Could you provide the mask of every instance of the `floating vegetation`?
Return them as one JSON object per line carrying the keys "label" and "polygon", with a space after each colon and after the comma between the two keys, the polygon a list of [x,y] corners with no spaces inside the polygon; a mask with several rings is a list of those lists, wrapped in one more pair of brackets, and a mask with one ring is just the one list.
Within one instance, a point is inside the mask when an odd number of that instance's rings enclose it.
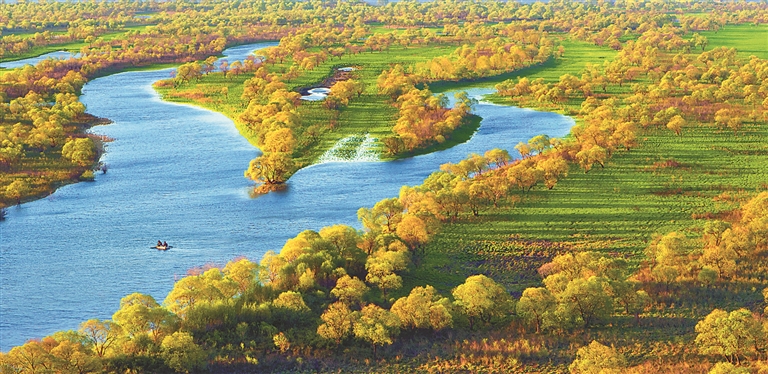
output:
{"label": "floating vegetation", "polygon": [[379,153],[374,147],[375,139],[369,134],[363,135],[353,135],[340,139],[332,148],[327,151],[319,158],[318,163],[337,162],[370,162],[379,161]]}

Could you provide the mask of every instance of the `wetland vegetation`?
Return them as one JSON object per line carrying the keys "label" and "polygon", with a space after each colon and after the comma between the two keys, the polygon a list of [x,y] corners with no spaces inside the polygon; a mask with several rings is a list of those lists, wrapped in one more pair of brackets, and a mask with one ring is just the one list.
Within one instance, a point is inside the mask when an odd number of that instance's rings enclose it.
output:
{"label": "wetland vegetation", "polygon": [[[294,171],[318,162],[380,158],[382,162],[440,149],[468,139],[482,123],[470,110],[477,102],[460,91],[476,87],[494,87],[486,101],[572,115],[577,123],[566,137],[535,136],[507,150],[492,149],[440,167],[419,185],[402,187],[399,194],[357,211],[360,229],[330,221],[324,229],[300,231],[278,251],[269,251],[261,258],[237,258],[223,266],[202,266],[181,277],[162,302],[140,292],[125,296],[111,319],[96,319],[0,353],[0,370],[11,372],[403,372],[534,372],[743,373],[768,371],[768,340],[766,259],[768,223],[768,59],[768,6],[759,2],[659,2],[401,2],[374,6],[352,1],[276,3],[261,1],[148,2],[24,4],[17,14],[28,22],[6,27],[7,32],[58,27],[32,10],[54,11],[75,19],[87,11],[97,15],[93,32],[115,37],[83,37],[80,59],[47,62],[1,74],[5,95],[0,107],[0,192],[7,207],[68,182],[87,177],[99,158],[95,141],[82,124],[88,117],[77,96],[86,79],[138,65],[179,63],[174,76],[154,84],[164,99],[193,104],[225,114],[262,154],[242,168],[261,193],[283,188]],[[280,40],[243,61],[213,62],[225,46],[256,40]],[[331,89],[325,100],[300,100],[304,89],[323,86]],[[457,92],[453,106],[442,92]],[[2,43],[29,38],[21,34]],[[18,57],[31,49],[17,48]]]}

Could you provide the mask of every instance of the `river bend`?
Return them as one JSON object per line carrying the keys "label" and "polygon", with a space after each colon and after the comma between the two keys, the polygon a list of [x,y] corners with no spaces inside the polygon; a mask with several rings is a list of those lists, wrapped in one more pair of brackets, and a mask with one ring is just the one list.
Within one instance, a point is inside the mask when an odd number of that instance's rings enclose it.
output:
{"label": "river bend", "polygon": [[[174,284],[190,268],[210,263],[221,265],[241,255],[257,262],[268,249],[279,250],[285,241],[304,230],[342,223],[360,227],[355,215],[358,208],[398,194],[401,185],[416,185],[445,162],[457,162],[473,152],[482,153],[491,148],[513,149],[516,144],[540,133],[563,137],[575,122],[561,115],[479,102],[474,112],[483,118],[480,129],[468,142],[440,152],[392,162],[327,162],[299,170],[289,181],[288,190],[255,198],[248,197],[253,184],[242,175],[250,160],[260,154],[238,132],[226,116],[194,107],[161,101],[151,84],[170,75],[171,69],[154,71],[128,72],[98,78],[86,84],[81,98],[90,114],[114,120],[112,124],[95,127],[91,131],[114,138],[102,159],[110,168],[106,174],[96,174],[96,182],[67,185],[46,198],[8,209],[10,214],[0,227],[0,350],[5,351],[32,338],[38,338],[60,330],[77,329],[81,322],[91,318],[107,319],[118,308],[120,299],[131,292],[148,293],[161,303]],[[243,59],[248,52],[271,44],[254,44],[224,51],[228,60]],[[176,248],[163,252],[148,248],[158,240],[166,240]],[[469,95],[478,98],[492,89],[471,89]]]}

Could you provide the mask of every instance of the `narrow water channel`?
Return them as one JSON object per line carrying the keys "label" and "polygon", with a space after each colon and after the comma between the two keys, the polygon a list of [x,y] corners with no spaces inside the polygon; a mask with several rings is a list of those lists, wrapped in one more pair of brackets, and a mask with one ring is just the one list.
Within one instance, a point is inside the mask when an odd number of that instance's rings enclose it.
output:
{"label": "narrow water channel", "polygon": [[[91,131],[114,138],[102,160],[111,166],[106,174],[97,174],[95,182],[65,186],[46,198],[9,209],[8,219],[0,224],[0,348],[3,352],[32,338],[38,338],[60,330],[77,329],[80,322],[92,318],[109,319],[123,296],[133,292],[149,293],[161,303],[175,281],[191,268],[211,263],[220,265],[241,255],[257,262],[268,249],[279,250],[287,239],[305,230],[341,223],[361,227],[356,219],[357,208],[397,195],[401,186],[418,184],[442,163],[459,161],[472,152],[482,153],[491,148],[513,149],[516,144],[540,133],[563,137],[574,123],[570,117],[480,102],[474,112],[484,118],[480,128],[469,142],[444,151],[393,162],[327,162],[300,170],[290,179],[287,191],[250,198],[251,182],[243,177],[243,172],[258,153],[238,132],[225,116],[198,108],[161,101],[150,85],[169,76],[170,69],[116,74],[91,81],[84,87],[82,99],[91,114],[113,120],[113,124],[96,127]],[[224,52],[231,62],[266,44],[253,44]],[[168,241],[174,248],[164,253],[150,248],[158,240]],[[481,97],[492,89],[471,89],[470,96]]]}

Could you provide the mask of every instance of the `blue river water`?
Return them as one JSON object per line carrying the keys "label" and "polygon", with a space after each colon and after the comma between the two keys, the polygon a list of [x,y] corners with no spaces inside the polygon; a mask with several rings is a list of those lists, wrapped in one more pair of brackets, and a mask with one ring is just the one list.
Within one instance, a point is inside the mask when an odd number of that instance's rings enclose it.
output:
{"label": "blue river water", "polygon": [[80,54],[74,54],[70,52],[64,51],[56,51],[30,58],[13,61],[9,61],[0,63],[0,68],[12,69],[22,67],[26,65],[35,65],[40,62],[47,59],[68,59],[74,57]]}
{"label": "blue river water", "polygon": [[[298,171],[289,181],[287,190],[251,199],[252,182],[243,177],[243,171],[260,152],[239,135],[231,121],[220,114],[190,106],[163,102],[152,88],[152,82],[169,77],[171,70],[126,72],[96,79],[86,84],[81,98],[89,113],[115,121],[111,124],[92,128],[93,132],[114,138],[102,159],[110,167],[106,174],[97,173],[95,182],[67,185],[46,198],[8,209],[10,214],[0,227],[0,350],[5,351],[32,338],[39,338],[60,330],[77,329],[81,322],[93,318],[108,319],[117,308],[122,297],[133,292],[149,293],[161,303],[177,278],[184,276],[189,268],[210,264],[222,265],[238,256],[258,261],[267,250],[279,250],[286,240],[307,229],[318,230],[324,226],[341,223],[360,228],[356,218],[357,209],[396,195],[402,185],[416,185],[445,162],[457,162],[473,152],[482,153],[491,148],[512,149],[517,143],[543,133],[552,136],[565,136],[575,122],[561,115],[479,102],[474,112],[484,118],[480,128],[471,140],[448,150],[392,162],[334,162],[315,165]],[[267,44],[255,44],[227,50],[224,54],[230,63]],[[174,248],[164,253],[150,248],[158,240],[168,241]],[[469,96],[480,97],[492,89],[470,89]]]}

